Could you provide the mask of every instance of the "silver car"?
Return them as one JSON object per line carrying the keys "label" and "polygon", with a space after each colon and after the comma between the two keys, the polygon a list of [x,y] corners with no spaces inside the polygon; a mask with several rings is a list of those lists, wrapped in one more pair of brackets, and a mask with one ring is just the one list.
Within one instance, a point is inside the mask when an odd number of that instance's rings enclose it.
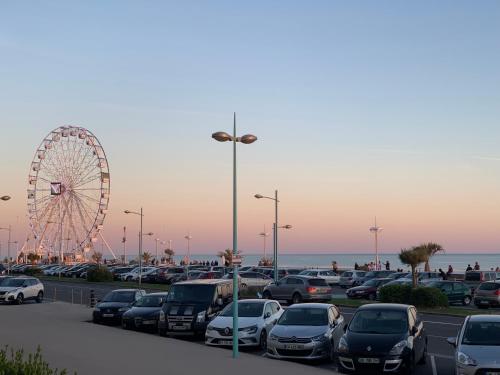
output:
{"label": "silver car", "polygon": [[285,300],[293,304],[301,303],[305,301],[314,302],[326,302],[331,300],[332,290],[323,278],[316,278],[308,276],[298,275],[287,276],[275,282],[268,284],[263,291],[263,298],[268,299]]}
{"label": "silver car", "polygon": [[342,273],[338,283],[340,287],[345,288],[349,288],[354,286],[365,276],[366,272],[367,271],[361,271],[356,270],[352,271],[346,271]]}
{"label": "silver car", "polygon": [[448,342],[456,348],[455,353],[455,366],[457,375],[473,375],[477,374],[494,375],[500,375],[500,316],[496,315],[476,315],[466,317],[457,337],[448,338]]}
{"label": "silver car", "polygon": [[329,359],[333,361],[335,357],[337,345],[343,333],[344,319],[337,307],[331,304],[309,303],[297,304],[286,309],[268,336],[267,345],[267,356],[272,358],[281,359],[304,359],[308,360]]}

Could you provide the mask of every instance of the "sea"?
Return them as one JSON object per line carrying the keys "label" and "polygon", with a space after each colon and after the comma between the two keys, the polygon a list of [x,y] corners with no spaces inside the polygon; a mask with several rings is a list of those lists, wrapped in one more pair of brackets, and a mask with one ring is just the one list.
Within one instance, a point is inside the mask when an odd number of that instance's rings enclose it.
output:
{"label": "sea", "polygon": [[[356,261],[360,266],[375,261],[375,255],[371,253],[356,254],[350,253],[312,254],[308,253],[298,254],[285,254],[278,255],[278,266],[283,267],[330,268],[333,261],[337,262],[338,269],[348,269],[353,268]],[[454,253],[446,253],[436,255],[431,258],[430,265],[432,270],[441,268],[446,271],[451,264],[455,271],[465,271],[468,265],[474,266],[476,261],[479,263],[481,270],[489,270],[492,268],[500,267],[500,253],[476,253],[472,254]],[[382,253],[378,255],[380,260],[384,265],[388,260],[392,269],[402,268],[404,270],[410,269],[399,261],[398,253]],[[242,253],[242,265],[257,265],[263,254],[248,254]],[[191,260],[202,261],[220,261],[220,257],[203,254],[191,254]],[[173,257],[177,264],[184,258],[185,254],[180,254]],[[134,259],[130,255],[129,260]]]}

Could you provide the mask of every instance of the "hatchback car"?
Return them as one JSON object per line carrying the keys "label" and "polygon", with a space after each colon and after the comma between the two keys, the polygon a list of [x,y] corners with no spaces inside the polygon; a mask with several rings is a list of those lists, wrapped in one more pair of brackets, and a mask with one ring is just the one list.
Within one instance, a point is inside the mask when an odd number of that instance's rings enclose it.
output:
{"label": "hatchback car", "polygon": [[347,297],[351,299],[358,299],[362,298],[364,299],[375,300],[377,296],[377,289],[393,280],[389,278],[377,278],[375,279],[371,279],[363,283],[362,285],[348,289],[346,292]]}
{"label": "hatchback car", "polygon": [[340,368],[345,372],[380,372],[396,372],[403,371],[412,374],[417,363],[422,363],[426,362],[427,344],[427,337],[423,323],[420,319],[414,306],[395,304],[371,304],[362,306],[357,310],[339,342],[338,347],[338,360]]}
{"label": "hatchback car", "polygon": [[143,290],[135,289],[118,289],[110,292],[95,306],[93,313],[93,322],[96,323],[102,323],[100,322],[109,323],[120,324],[123,313],[129,309],[139,299],[147,293]]}
{"label": "hatchback car", "polygon": [[267,344],[267,356],[272,358],[281,359],[296,359],[315,360],[326,359],[335,360],[335,355],[336,347],[343,333],[344,319],[337,307],[330,304],[309,303],[293,305],[285,310],[285,311],[269,334]]}
{"label": "hatchback car", "polygon": [[167,298],[168,293],[164,292],[162,293],[153,293],[144,295],[132,305],[130,309],[124,312],[122,316],[122,327],[126,329],[134,328],[141,329],[158,330],[158,324],[160,312],[163,305]]}
{"label": "hatchback car", "polygon": [[475,375],[479,374],[496,375],[500,374],[500,316],[496,315],[476,315],[466,317],[457,337],[448,338],[448,342],[455,347],[455,373],[458,375]]}
{"label": "hatchback car", "polygon": [[366,273],[366,271],[360,271],[354,270],[356,271],[346,271],[342,273],[340,278],[339,281],[339,286],[342,288],[348,288],[356,285],[359,280],[363,278]]}
{"label": "hatchback car", "polygon": [[500,280],[496,281],[490,281],[482,283],[475,291],[474,298],[474,304],[479,308],[487,308],[500,305]]}
{"label": "hatchback car", "polygon": [[472,293],[471,288],[462,282],[456,281],[434,281],[424,285],[428,287],[433,287],[438,289],[447,296],[450,304],[461,304],[465,306],[471,305],[472,297]]}
{"label": "hatchback car", "polygon": [[307,269],[309,270],[304,270],[299,273],[299,275],[302,275],[322,278],[330,285],[338,284],[340,279],[340,275],[331,270],[321,269]]}
{"label": "hatchback car", "polygon": [[7,302],[17,304],[22,304],[26,300],[34,300],[38,303],[43,302],[44,290],[44,285],[37,278],[31,277],[21,277],[6,278],[2,283],[0,287],[0,302]]}
{"label": "hatchback car", "polygon": [[315,278],[307,276],[296,275],[294,276],[288,276],[276,282],[273,282],[266,286],[263,291],[263,298],[268,299],[272,299],[285,300],[292,304],[300,303],[304,301],[321,302],[325,302],[331,299],[332,290],[323,278]]}
{"label": "hatchback car", "polygon": [[[268,332],[269,333],[283,313],[283,309],[277,301],[256,299],[238,301],[238,320],[239,324],[238,335],[239,346],[259,346],[264,350],[266,349]],[[231,303],[213,320],[208,324],[205,336],[205,341],[207,345],[218,346],[231,346],[233,342],[233,331],[232,327],[233,315],[233,303]]]}

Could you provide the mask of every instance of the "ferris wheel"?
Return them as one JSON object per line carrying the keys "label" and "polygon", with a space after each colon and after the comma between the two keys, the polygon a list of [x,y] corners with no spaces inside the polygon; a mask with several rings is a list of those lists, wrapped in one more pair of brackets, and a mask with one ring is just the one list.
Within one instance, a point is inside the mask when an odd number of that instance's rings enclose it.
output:
{"label": "ferris wheel", "polygon": [[74,126],[61,126],[51,132],[45,137],[36,151],[30,169],[28,184],[28,212],[29,222],[35,241],[35,250],[40,253],[44,252],[48,254],[69,253],[84,255],[86,251],[91,249],[101,233],[108,208],[110,189],[110,172],[105,153],[98,139],[87,129]]}

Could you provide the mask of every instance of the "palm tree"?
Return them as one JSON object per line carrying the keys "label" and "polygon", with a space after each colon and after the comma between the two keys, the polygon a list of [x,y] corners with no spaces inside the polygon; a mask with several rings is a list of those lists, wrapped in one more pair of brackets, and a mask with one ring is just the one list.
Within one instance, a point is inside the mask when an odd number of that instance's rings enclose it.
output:
{"label": "palm tree", "polygon": [[430,243],[425,243],[418,246],[416,247],[418,248],[422,251],[425,257],[425,265],[424,269],[426,272],[430,272],[430,266],[429,262],[431,257],[440,252],[444,252],[444,248],[440,245],[436,243],[428,242]]}
{"label": "palm tree", "polygon": [[164,252],[167,256],[167,260],[169,264],[170,262],[171,264],[172,258],[175,254],[174,250],[169,248],[168,248],[164,250]]}
{"label": "palm tree", "polygon": [[220,257],[224,257],[225,261],[226,264],[230,266],[232,265],[232,263],[233,253],[231,249],[227,249],[218,253],[219,258]]}
{"label": "palm tree", "polygon": [[34,253],[29,253],[27,257],[27,259],[32,263],[30,264],[35,264],[36,261],[40,259],[40,256],[38,254]]}
{"label": "palm tree", "polygon": [[411,267],[413,285],[414,289],[417,285],[417,278],[416,269],[420,263],[425,262],[427,254],[419,247],[414,247],[410,249],[402,249],[399,255],[399,258],[402,263],[407,265]]}
{"label": "palm tree", "polygon": [[95,263],[100,264],[102,262],[103,254],[100,252],[93,251],[95,252],[92,255],[92,259]]}
{"label": "palm tree", "polygon": [[22,262],[24,259],[25,254],[22,252],[20,252],[18,256],[18,257],[17,261],[20,262]]}
{"label": "palm tree", "polygon": [[142,255],[143,261],[146,265],[149,265],[150,263],[150,259],[151,261],[152,255],[150,253],[146,252],[145,251]]}

